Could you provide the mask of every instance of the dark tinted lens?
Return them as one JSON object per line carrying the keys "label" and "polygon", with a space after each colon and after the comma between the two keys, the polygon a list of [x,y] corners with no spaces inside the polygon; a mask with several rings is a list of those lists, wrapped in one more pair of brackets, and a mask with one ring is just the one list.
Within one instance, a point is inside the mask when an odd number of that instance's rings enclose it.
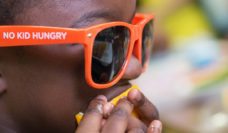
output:
{"label": "dark tinted lens", "polygon": [[150,22],[146,24],[143,31],[142,42],[142,64],[143,66],[148,59],[150,55],[151,47],[152,49],[153,38],[153,34],[152,23],[153,23],[151,20]]}
{"label": "dark tinted lens", "polygon": [[94,82],[97,83],[107,83],[113,80],[115,77],[119,72],[123,65],[124,65],[127,54],[129,43],[130,32],[128,28],[121,26],[117,26],[115,27],[109,28],[102,31],[97,35],[94,44],[93,48],[92,65],[92,77]]}

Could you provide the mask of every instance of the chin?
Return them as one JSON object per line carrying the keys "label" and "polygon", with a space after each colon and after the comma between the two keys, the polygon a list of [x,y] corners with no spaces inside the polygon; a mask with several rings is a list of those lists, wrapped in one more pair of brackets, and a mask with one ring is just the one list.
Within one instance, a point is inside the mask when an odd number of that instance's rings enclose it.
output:
{"label": "chin", "polygon": [[107,90],[104,94],[107,98],[108,100],[109,101],[119,95],[123,92],[128,89],[132,86],[129,82],[130,81],[123,81],[118,83],[112,87],[108,89]]}

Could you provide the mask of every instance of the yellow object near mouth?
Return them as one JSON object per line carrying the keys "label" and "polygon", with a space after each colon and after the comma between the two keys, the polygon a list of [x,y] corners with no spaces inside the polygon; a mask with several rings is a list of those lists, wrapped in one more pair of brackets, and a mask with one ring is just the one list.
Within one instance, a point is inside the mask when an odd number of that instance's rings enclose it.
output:
{"label": "yellow object near mouth", "polygon": [[[122,93],[116,97],[111,100],[111,102],[114,106],[115,105],[118,103],[119,99],[123,98],[121,97],[126,97],[131,90],[135,89],[140,90],[140,89],[137,85],[133,85],[133,86]],[[75,114],[75,118],[78,124],[80,123],[81,119],[82,119],[84,114],[81,112],[79,112],[76,116]],[[137,116],[137,114],[133,111],[132,115]]]}

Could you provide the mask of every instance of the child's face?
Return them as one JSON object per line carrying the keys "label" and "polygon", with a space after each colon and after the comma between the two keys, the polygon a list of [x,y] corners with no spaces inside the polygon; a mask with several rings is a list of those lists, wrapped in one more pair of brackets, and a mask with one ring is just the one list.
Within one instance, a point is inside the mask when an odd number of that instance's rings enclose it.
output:
{"label": "child's face", "polygon": [[[3,98],[6,102],[16,122],[20,123],[23,128],[24,132],[63,132],[73,132],[75,128],[74,115],[85,108],[89,100],[98,94],[105,94],[109,99],[113,97],[129,87],[129,84],[127,80],[135,78],[139,76],[142,70],[141,66],[135,57],[132,56],[129,66],[122,79],[118,85],[104,91],[91,89],[87,84],[84,78],[84,53],[82,45],[56,45],[54,46],[39,46],[33,47],[7,48],[1,48],[0,51],[3,55],[8,55],[3,60],[4,64],[0,66],[3,72],[2,77],[7,81],[7,93],[4,94]],[[74,28],[85,27],[111,21],[121,21],[130,22],[134,14],[135,10],[136,0],[45,0],[47,1],[42,0],[40,3],[34,6],[26,8],[15,17],[15,24],[30,25],[57,26],[58,27],[69,27]]]}

